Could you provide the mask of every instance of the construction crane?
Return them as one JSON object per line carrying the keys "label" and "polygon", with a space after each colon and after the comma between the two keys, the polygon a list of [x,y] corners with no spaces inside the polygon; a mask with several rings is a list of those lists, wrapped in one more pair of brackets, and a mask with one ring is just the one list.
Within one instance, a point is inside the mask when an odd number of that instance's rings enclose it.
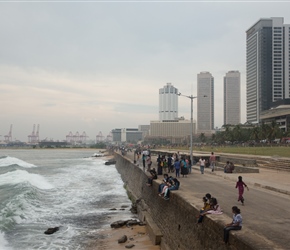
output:
{"label": "construction crane", "polygon": [[71,143],[73,142],[73,135],[71,131],[70,131],[68,135],[66,137],[66,142]]}
{"label": "construction crane", "polygon": [[7,143],[12,141],[12,125],[11,123],[10,128],[8,135],[5,135],[4,137],[4,141]]}
{"label": "construction crane", "polygon": [[108,141],[106,142],[112,142],[113,141],[112,130],[107,136],[106,140]]}
{"label": "construction crane", "polygon": [[82,144],[85,144],[86,143],[86,139],[88,136],[87,137],[85,130],[82,134],[81,136],[80,134],[80,140]]}
{"label": "construction crane", "polygon": [[39,141],[39,123],[37,126],[37,130],[35,133],[35,123],[33,126],[33,130],[31,134],[29,135],[28,136],[28,142],[31,143],[38,143]]}
{"label": "construction crane", "polygon": [[103,136],[101,130],[98,135],[96,137],[96,143],[103,141]]}

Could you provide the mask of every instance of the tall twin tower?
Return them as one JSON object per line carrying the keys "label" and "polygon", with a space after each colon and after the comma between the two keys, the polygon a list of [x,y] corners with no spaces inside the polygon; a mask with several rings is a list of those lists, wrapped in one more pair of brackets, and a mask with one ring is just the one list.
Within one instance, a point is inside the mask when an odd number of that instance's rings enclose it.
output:
{"label": "tall twin tower", "polygon": [[[202,72],[197,75],[197,133],[211,133],[214,129],[214,77],[208,72]],[[240,123],[241,112],[240,111],[241,102],[240,97],[240,71],[229,71],[224,77],[223,81],[224,105],[223,111],[224,119],[224,124],[236,125]],[[159,120],[161,121],[178,120],[178,89],[174,87],[171,83],[166,83],[168,84],[159,90]]]}

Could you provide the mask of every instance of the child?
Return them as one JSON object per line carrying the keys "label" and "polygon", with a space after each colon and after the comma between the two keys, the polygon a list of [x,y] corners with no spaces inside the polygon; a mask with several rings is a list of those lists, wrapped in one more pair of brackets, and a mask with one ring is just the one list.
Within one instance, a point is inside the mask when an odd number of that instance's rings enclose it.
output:
{"label": "child", "polygon": [[239,195],[238,197],[238,201],[241,201],[242,203],[243,206],[244,204],[244,200],[243,196],[244,190],[244,185],[249,191],[249,189],[246,184],[242,181],[242,176],[240,176],[239,175],[238,180],[236,184],[236,188],[238,188]]}
{"label": "child", "polygon": [[220,206],[219,205],[216,198],[212,197],[210,200],[209,207],[208,209],[208,206],[206,210],[202,210],[200,211],[200,215],[197,223],[201,223],[202,222],[205,215],[210,214],[221,214],[223,213]]}
{"label": "child", "polygon": [[241,230],[242,226],[242,216],[240,214],[240,209],[238,207],[234,206],[232,208],[233,215],[233,219],[231,223],[225,225],[224,230],[224,242],[227,243],[228,241],[229,235],[229,231],[232,230]]}

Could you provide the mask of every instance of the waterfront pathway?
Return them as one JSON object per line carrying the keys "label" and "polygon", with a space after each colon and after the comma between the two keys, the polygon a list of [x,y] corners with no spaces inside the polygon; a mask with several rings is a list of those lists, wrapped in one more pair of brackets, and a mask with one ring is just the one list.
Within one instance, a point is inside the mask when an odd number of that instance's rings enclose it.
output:
{"label": "waterfront pathway", "polygon": [[[198,166],[194,166],[191,174],[186,178],[180,177],[181,186],[179,190],[173,192],[179,192],[188,202],[192,203],[193,197],[200,197],[200,200],[206,193],[210,193],[217,198],[223,210],[223,212],[231,218],[232,217],[231,206],[238,206],[241,210],[244,221],[244,227],[252,230],[258,233],[265,241],[269,240],[269,249],[290,249],[290,231],[289,227],[290,221],[290,211],[289,207],[290,201],[290,172],[277,171],[277,170],[260,169],[260,173],[240,173],[226,174],[221,171],[212,172],[206,167],[204,175],[200,174]],[[244,196],[245,198],[245,206],[241,206],[241,204],[237,202],[238,192],[235,185],[239,175],[242,175],[244,181],[249,187],[249,191],[245,190]],[[128,153],[126,156],[133,162],[134,158],[133,153]],[[155,155],[152,157],[153,167],[157,168]],[[139,167],[142,168],[142,163],[140,160]],[[169,174],[175,176],[174,172]],[[161,175],[158,179],[162,179]]]}

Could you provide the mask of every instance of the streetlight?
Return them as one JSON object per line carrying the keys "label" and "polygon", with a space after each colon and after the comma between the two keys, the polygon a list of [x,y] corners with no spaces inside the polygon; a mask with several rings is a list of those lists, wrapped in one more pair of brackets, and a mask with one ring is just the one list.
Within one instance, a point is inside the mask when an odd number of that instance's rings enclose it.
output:
{"label": "streetlight", "polygon": [[[183,95],[180,93],[178,93],[179,96],[183,96],[188,98],[191,99],[191,127],[190,144],[190,154],[191,166],[193,162],[193,99],[198,98],[198,96],[192,96],[194,95],[186,96],[188,95]],[[207,95],[202,96],[205,97],[207,97]]]}

